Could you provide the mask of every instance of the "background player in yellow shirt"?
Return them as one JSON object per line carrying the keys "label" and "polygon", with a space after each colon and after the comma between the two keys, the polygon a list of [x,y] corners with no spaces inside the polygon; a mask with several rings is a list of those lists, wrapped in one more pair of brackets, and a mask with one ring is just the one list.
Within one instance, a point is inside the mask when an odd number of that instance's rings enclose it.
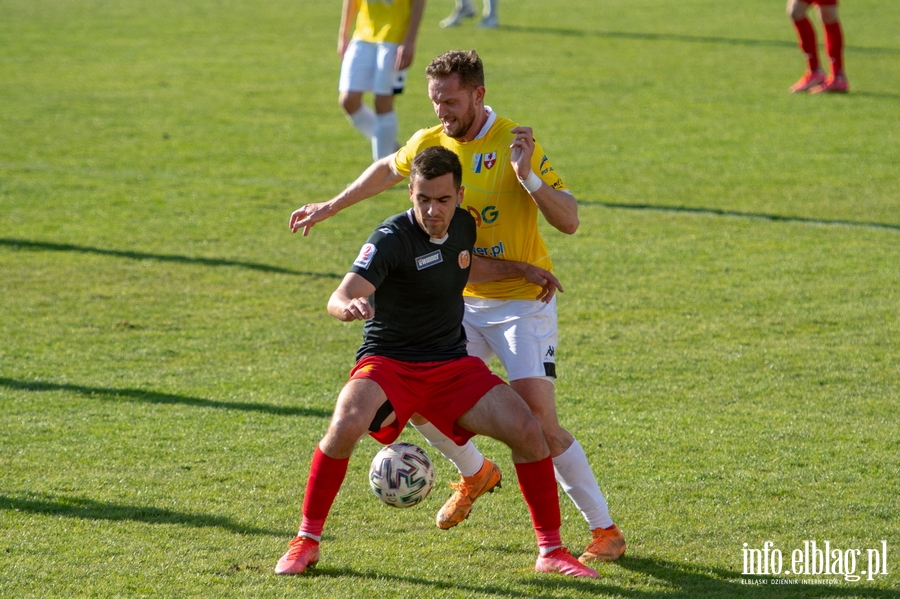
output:
{"label": "background player in yellow shirt", "polygon": [[[592,531],[592,540],[580,558],[582,562],[616,560],[627,548],[622,534],[614,524],[581,444],[558,422],[555,398],[557,327],[555,298],[547,304],[536,299],[541,289],[524,280],[511,261],[526,262],[549,270],[553,267],[538,229],[538,213],[562,233],[575,234],[579,224],[576,202],[533,137],[532,130],[497,116],[484,102],[485,93],[483,65],[476,52],[450,51],[434,59],[427,68],[428,93],[441,125],[419,131],[396,153],[377,161],[342,192],[327,202],[307,204],[291,214],[290,228],[308,233],[311,226],[362,200],[373,196],[408,177],[412,158],[425,147],[440,145],[457,152],[463,165],[463,183],[467,189],[462,206],[477,219],[476,257],[500,273],[506,273],[510,281],[466,286],[464,324],[468,341],[467,352],[487,360],[496,354],[507,371],[511,387],[522,396],[540,422],[553,459],[557,481],[581,511]],[[413,418],[413,424],[427,440],[456,465],[463,479],[451,485],[456,491],[436,515],[439,528],[450,528],[468,517],[473,501],[499,484],[501,476],[496,466],[482,455],[471,442],[458,446],[425,420]],[[493,275],[486,280],[505,278]]]}
{"label": "background player in yellow shirt", "polygon": [[[397,148],[398,119],[394,110],[394,95],[402,92],[405,85],[406,70],[413,62],[417,35],[426,0],[344,0],[338,43],[338,53],[342,61],[339,83],[339,102],[354,127],[371,141],[373,160],[392,154]],[[374,92],[374,111],[362,101],[364,92]]]}

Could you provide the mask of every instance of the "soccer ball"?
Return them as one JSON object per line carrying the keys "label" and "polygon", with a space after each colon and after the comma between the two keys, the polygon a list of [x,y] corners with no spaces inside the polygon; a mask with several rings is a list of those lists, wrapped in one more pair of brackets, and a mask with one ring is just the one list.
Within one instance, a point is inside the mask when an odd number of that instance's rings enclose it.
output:
{"label": "soccer ball", "polygon": [[418,446],[407,443],[394,443],[383,448],[377,453],[372,462],[369,473],[369,481],[372,491],[387,505],[400,508],[411,507],[423,501],[428,495],[433,487],[435,472],[433,464],[426,452]]}

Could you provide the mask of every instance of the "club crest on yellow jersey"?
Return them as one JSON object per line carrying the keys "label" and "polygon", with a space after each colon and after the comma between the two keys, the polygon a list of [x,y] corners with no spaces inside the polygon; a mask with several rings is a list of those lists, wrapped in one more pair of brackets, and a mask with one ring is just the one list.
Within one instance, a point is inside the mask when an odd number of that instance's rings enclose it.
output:
{"label": "club crest on yellow jersey", "polygon": [[473,157],[473,172],[477,174],[482,173],[483,168],[490,169],[497,163],[497,150],[486,153],[476,153]]}

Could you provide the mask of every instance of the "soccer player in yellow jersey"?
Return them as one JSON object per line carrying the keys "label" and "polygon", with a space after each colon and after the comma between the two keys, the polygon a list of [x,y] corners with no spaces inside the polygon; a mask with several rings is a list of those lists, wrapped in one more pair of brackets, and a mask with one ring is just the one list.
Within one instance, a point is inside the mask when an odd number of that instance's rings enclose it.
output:
{"label": "soccer player in yellow jersey", "polygon": [[[579,226],[576,202],[533,137],[532,130],[498,116],[484,101],[485,94],[483,64],[475,52],[450,51],[434,59],[426,69],[429,96],[441,125],[419,131],[396,153],[377,161],[342,192],[327,202],[307,204],[291,214],[290,229],[307,235],[311,226],[358,202],[375,195],[407,177],[413,157],[424,148],[440,144],[460,154],[466,191],[462,206],[476,218],[477,229],[475,256],[496,274],[482,280],[510,279],[495,283],[471,284],[466,287],[464,320],[468,353],[487,360],[496,355],[507,371],[510,385],[526,402],[540,422],[552,456],[557,480],[582,513],[591,528],[592,540],[580,558],[581,562],[617,560],[627,548],[622,533],[614,524],[581,444],[558,422],[555,397],[557,326],[555,297],[546,303],[537,299],[542,288],[525,280],[515,261],[530,263],[548,270],[553,267],[538,229],[539,215],[561,232],[573,235]],[[455,491],[436,518],[439,528],[451,528],[469,516],[473,501],[500,484],[501,472],[469,442],[459,447],[424,419],[413,417],[412,422],[428,441],[456,465],[463,479],[451,485]]]}
{"label": "soccer player in yellow jersey", "polygon": [[[353,126],[371,142],[373,161],[391,154],[397,149],[398,120],[394,109],[394,95],[402,92],[405,85],[406,70],[413,62],[418,30],[426,0],[344,0],[338,43],[338,53],[342,61],[339,83],[339,102]],[[362,99],[365,92],[374,92],[374,112]]]}

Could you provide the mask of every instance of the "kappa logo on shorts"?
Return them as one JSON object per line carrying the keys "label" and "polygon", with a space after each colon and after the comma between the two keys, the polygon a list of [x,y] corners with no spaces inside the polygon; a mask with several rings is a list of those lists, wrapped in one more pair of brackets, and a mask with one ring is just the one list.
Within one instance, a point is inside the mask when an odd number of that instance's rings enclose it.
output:
{"label": "kappa logo on shorts", "polygon": [[353,265],[367,270],[377,250],[377,249],[372,243],[367,243],[362,246],[359,254],[353,263]]}
{"label": "kappa logo on shorts", "polygon": [[442,262],[442,255],[439,249],[420,257],[416,257],[416,262],[417,270],[422,270],[431,266],[438,264]]}

